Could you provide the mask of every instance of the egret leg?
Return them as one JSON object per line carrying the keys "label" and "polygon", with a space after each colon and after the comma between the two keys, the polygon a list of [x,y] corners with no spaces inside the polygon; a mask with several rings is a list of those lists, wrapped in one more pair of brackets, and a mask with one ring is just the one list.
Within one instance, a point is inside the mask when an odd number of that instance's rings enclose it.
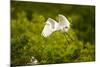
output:
{"label": "egret leg", "polygon": [[73,40],[69,34],[67,33],[64,33],[69,36],[67,37],[69,37],[72,42]]}
{"label": "egret leg", "polygon": [[[66,33],[64,33],[64,36],[68,44],[69,44],[69,41],[67,40]],[[66,45],[66,42],[65,43]]]}

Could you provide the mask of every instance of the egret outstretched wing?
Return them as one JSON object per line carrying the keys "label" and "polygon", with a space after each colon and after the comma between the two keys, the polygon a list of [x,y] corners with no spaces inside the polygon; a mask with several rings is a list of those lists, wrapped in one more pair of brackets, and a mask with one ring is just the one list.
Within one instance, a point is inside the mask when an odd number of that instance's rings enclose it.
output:
{"label": "egret outstretched wing", "polygon": [[65,27],[69,28],[70,24],[67,18],[63,15],[59,14],[59,26],[64,28]]}
{"label": "egret outstretched wing", "polygon": [[50,35],[51,35],[55,28],[55,24],[56,24],[58,23],[54,20],[50,18],[48,18],[46,22],[46,25],[45,25],[43,30],[42,33],[43,36],[46,37]]}

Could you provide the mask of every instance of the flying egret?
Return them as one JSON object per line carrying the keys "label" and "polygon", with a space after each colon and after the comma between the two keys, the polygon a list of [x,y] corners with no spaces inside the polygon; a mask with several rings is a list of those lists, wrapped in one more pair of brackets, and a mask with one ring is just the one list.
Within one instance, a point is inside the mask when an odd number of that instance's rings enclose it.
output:
{"label": "flying egret", "polygon": [[[42,36],[46,37],[45,38],[49,36],[54,32],[59,30],[63,32],[65,32],[65,36],[68,31],[70,27],[70,24],[67,18],[63,15],[59,14],[58,17],[59,21],[58,22],[51,18],[48,18],[42,32]],[[68,34],[68,36],[69,36],[69,35]]]}

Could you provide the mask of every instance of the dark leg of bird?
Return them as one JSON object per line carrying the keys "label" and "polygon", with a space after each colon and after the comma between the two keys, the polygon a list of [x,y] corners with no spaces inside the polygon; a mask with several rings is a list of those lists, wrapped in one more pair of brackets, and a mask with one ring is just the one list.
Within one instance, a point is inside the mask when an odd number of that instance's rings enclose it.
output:
{"label": "dark leg of bird", "polygon": [[68,35],[68,36],[71,40],[72,42],[73,40],[69,34],[68,33],[64,33],[67,35]]}
{"label": "dark leg of bird", "polygon": [[[65,32],[64,34],[65,38],[68,44],[69,44],[69,40],[68,42]],[[66,42],[65,43],[66,45]]]}

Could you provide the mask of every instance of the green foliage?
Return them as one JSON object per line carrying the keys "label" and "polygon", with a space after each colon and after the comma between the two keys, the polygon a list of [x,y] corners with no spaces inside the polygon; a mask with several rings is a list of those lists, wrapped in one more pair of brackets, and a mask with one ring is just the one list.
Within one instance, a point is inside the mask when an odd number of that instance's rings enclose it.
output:
{"label": "green foliage", "polygon": [[[11,3],[11,64],[20,65],[26,64],[29,62],[30,62],[31,57],[34,56],[39,62],[39,64],[43,64],[62,63],[77,62],[88,61],[94,61],[95,59],[95,13],[94,9],[95,10],[94,6],[85,6],[71,5],[67,5],[59,4],[61,5],[55,4],[32,3],[20,2],[15,2],[15,1]],[[71,27],[68,32],[71,38],[70,39],[68,35],[66,35],[64,36],[64,33],[57,31],[59,32],[55,32],[47,38],[42,37],[41,34],[45,22],[48,17],[52,17],[53,19],[58,20],[57,17],[58,14],[64,14],[69,20],[71,24]],[[65,37],[66,36],[66,39]]]}

